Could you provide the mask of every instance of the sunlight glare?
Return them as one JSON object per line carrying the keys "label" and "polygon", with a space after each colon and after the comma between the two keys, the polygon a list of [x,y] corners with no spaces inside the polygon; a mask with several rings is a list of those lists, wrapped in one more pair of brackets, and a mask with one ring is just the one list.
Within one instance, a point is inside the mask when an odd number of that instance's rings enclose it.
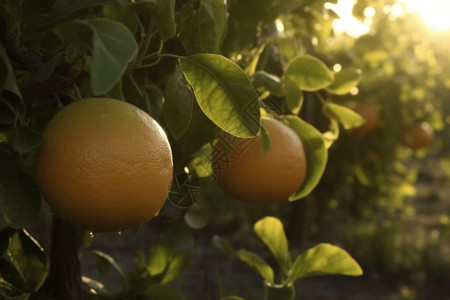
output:
{"label": "sunlight glare", "polygon": [[[368,33],[372,22],[370,17],[366,15],[367,19],[363,22],[361,22],[356,18],[352,15],[352,11],[355,1],[353,0],[338,0],[337,4],[329,3],[330,2],[325,3],[325,7],[334,11],[339,15],[339,19],[333,20],[333,26],[334,30],[338,33],[346,33],[351,36],[356,37],[363,35]],[[368,13],[370,16],[371,12],[369,9]]]}
{"label": "sunlight glare", "polygon": [[406,12],[412,12],[417,11],[420,16],[426,24],[433,28],[437,30],[450,30],[450,19],[448,15],[450,8],[450,1],[446,0],[399,0],[396,2],[406,5]]}

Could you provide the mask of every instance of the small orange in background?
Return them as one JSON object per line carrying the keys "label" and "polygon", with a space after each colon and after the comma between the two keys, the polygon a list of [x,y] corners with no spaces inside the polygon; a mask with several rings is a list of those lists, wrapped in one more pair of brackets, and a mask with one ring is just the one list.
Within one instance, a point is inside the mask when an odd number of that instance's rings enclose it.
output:
{"label": "small orange in background", "polygon": [[56,114],[46,127],[36,160],[35,168],[37,183],[45,199],[56,213],[65,219],[86,229],[96,232],[106,232],[121,231],[144,223],[157,214],[167,199],[172,180],[173,166],[171,148],[165,133],[156,121],[145,112],[127,102],[106,98],[90,98],[71,103]]}
{"label": "small orange in background", "polygon": [[430,144],[434,137],[434,131],[430,124],[426,122],[422,122],[422,123],[416,126],[411,127],[405,130],[403,138],[403,142],[409,149],[416,150],[421,149],[426,147]]}
{"label": "small orange in background", "polygon": [[379,122],[379,113],[377,108],[375,105],[368,103],[358,103],[353,110],[363,117],[366,121],[365,123],[358,127],[352,129],[352,132],[361,136],[366,134],[374,130],[378,124]]}
{"label": "small orange in background", "polygon": [[238,138],[225,134],[219,141],[216,146],[220,155],[215,155],[213,162],[213,167],[218,183],[225,192],[239,200],[252,203],[273,203],[286,199],[301,187],[306,175],[306,159],[302,141],[295,131],[280,121],[273,119],[262,119],[263,125],[270,136],[271,144],[270,150],[265,154],[260,137],[248,138]]}

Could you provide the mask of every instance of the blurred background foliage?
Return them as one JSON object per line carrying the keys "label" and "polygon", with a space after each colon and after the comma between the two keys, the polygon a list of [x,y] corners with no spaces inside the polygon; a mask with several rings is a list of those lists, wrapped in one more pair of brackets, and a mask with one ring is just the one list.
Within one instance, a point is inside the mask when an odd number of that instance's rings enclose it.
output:
{"label": "blurred background foliage", "polygon": [[[126,232],[118,239],[117,234],[100,234],[87,245],[112,250],[110,254],[126,267],[136,269],[127,274],[130,286],[123,286],[124,293],[143,282],[162,283],[161,274],[149,274],[148,243],[157,240],[156,236],[165,234],[164,227],[175,220],[183,219],[193,233],[186,233],[189,246],[167,250],[168,257],[183,256],[182,268],[187,266],[186,260],[193,258],[191,267],[170,283],[194,298],[199,295],[228,295],[234,292],[250,299],[258,298],[248,286],[256,286],[253,274],[247,274],[238,262],[217,255],[211,244],[214,233],[226,237],[234,246],[244,244],[250,249],[264,253],[260,244],[249,236],[255,221],[267,215],[273,215],[283,220],[288,238],[296,253],[319,241],[340,244],[352,254],[365,270],[364,280],[376,280],[376,285],[395,284],[395,296],[376,299],[441,299],[430,295],[448,295],[450,275],[450,112],[450,59],[448,55],[450,30],[434,30],[425,23],[418,13],[406,13],[406,2],[391,0],[354,0],[353,15],[365,26],[359,34],[337,31],[336,21],[342,20],[334,6],[337,1],[313,0],[228,0],[227,5],[229,13],[227,30],[209,46],[210,50],[231,58],[243,68],[252,68],[281,76],[287,62],[297,55],[306,54],[317,56],[336,72],[349,69],[361,70],[359,86],[343,96],[323,91],[316,93],[304,92],[303,109],[297,114],[324,132],[339,133],[339,137],[330,147],[327,168],[319,185],[311,195],[299,201],[266,206],[255,206],[235,201],[221,191],[211,178],[194,179],[190,183],[202,189],[201,199],[192,207],[184,209],[168,205],[152,223]],[[39,130],[59,105],[54,101],[41,101],[29,105],[31,119],[16,137],[11,137],[11,124],[18,123],[11,111],[20,110],[21,106],[7,107],[8,102],[0,101],[0,142],[12,141],[16,148],[28,153],[30,144],[35,146],[32,128]],[[358,135],[332,124],[324,112],[320,98],[353,108],[359,103],[370,103],[378,109],[380,119],[375,129],[364,135]],[[432,125],[436,136],[428,148],[412,151],[403,142],[405,129],[425,121]],[[193,7],[199,13],[209,1],[175,1],[178,26],[188,19],[182,12]],[[112,276],[111,283],[118,279],[105,270],[104,266],[92,271],[94,263],[87,254],[82,257],[82,266],[92,277],[100,280],[106,276]],[[164,51],[183,55],[191,41],[181,35],[180,39],[167,40]],[[49,225],[49,215],[45,215],[31,231],[45,247],[49,242],[42,233]],[[292,113],[273,92],[263,102],[274,111],[281,113]],[[151,69],[150,81],[158,83],[158,78],[166,79],[170,65],[164,61]],[[205,140],[190,139],[189,130],[186,139],[177,142],[191,154],[205,144]],[[149,99],[158,98],[162,94],[159,88],[153,85],[146,90]],[[217,128],[210,124],[201,128],[208,138],[217,136]],[[193,120],[205,118],[196,105]],[[87,62],[79,60],[73,70],[79,72]],[[22,164],[28,167],[33,157],[24,157]],[[155,107],[155,116],[160,118],[161,108]],[[110,257],[97,254],[103,263]],[[195,239],[195,253],[191,246],[191,239]],[[18,72],[17,77],[26,76],[25,72]],[[7,97],[15,98],[13,89]],[[122,278],[124,271],[116,267]],[[346,299],[354,299],[349,291]],[[350,281],[354,286],[361,281]],[[404,14],[397,13],[402,6]],[[83,92],[83,82],[78,82]],[[39,10],[48,11],[43,5]],[[128,86],[124,80],[124,92]],[[44,206],[43,214],[49,213]],[[99,13],[94,9],[88,13]]]}

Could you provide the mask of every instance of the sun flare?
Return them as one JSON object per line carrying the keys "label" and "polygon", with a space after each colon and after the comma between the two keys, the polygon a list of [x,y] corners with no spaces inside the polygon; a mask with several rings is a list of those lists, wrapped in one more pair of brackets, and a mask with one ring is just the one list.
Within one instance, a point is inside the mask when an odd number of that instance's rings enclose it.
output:
{"label": "sun flare", "polygon": [[439,30],[450,30],[450,19],[448,13],[450,10],[450,1],[446,0],[399,0],[398,2],[404,3],[406,5],[407,11],[413,12],[416,11],[427,25],[434,29]]}

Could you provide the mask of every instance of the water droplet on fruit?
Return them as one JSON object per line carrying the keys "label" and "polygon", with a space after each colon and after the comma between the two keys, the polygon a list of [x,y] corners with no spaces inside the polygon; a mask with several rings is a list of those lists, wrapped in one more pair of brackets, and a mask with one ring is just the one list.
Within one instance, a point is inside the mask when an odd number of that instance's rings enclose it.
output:
{"label": "water droplet on fruit", "polygon": [[123,231],[119,231],[117,232],[119,236],[122,236],[123,235]]}
{"label": "water droplet on fruit", "polygon": [[94,238],[94,232],[90,231],[89,234],[89,238],[92,238],[90,239]]}

